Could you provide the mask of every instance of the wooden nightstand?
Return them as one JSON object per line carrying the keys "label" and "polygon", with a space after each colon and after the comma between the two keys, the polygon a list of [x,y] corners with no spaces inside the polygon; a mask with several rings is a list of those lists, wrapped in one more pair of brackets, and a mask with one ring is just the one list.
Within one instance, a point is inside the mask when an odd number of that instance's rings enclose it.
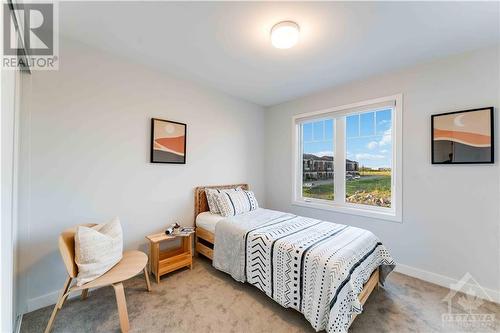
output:
{"label": "wooden nightstand", "polygon": [[[194,233],[193,233],[188,236],[177,236],[167,235],[164,233],[159,233],[145,237],[150,241],[150,253],[149,262],[150,272],[154,274],[157,284],[160,280],[160,276],[178,269],[189,266],[192,270],[192,240]],[[169,249],[164,251],[160,251],[160,243],[166,241],[170,241],[177,238],[181,238],[181,245],[179,248]]]}

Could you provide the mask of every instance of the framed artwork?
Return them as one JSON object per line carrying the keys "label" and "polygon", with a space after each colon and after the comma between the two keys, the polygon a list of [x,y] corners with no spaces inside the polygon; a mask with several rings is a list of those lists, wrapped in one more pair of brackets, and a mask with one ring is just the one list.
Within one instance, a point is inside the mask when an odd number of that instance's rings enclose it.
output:
{"label": "framed artwork", "polygon": [[150,162],[153,163],[161,163],[186,164],[186,144],[187,124],[154,118],[151,121],[151,139]]}
{"label": "framed artwork", "polygon": [[469,164],[494,163],[494,116],[493,107],[475,109],[432,115],[431,120],[432,164]]}

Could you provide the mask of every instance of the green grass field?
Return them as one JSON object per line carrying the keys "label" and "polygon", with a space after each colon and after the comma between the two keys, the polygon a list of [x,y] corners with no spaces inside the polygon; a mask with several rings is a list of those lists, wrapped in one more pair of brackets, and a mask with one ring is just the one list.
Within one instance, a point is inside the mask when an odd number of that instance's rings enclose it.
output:
{"label": "green grass field", "polygon": [[322,184],[310,188],[304,187],[303,188],[303,196],[313,198],[320,199],[333,200],[334,197],[333,192],[333,184]]}
{"label": "green grass field", "polygon": [[359,180],[355,180],[347,181],[346,186],[346,196],[348,197],[358,192],[379,192],[384,195],[390,197],[391,185],[391,175],[375,175],[368,177],[363,177]]}
{"label": "green grass field", "polygon": [[[379,174],[361,177],[361,179],[355,180],[348,180],[346,184],[346,197],[350,197],[356,194],[370,194],[377,199],[382,199],[390,202],[391,194],[391,175],[386,173],[380,174]],[[333,191],[333,184],[320,184],[311,188],[303,187],[303,196],[306,197],[321,199],[333,200],[334,196]]]}

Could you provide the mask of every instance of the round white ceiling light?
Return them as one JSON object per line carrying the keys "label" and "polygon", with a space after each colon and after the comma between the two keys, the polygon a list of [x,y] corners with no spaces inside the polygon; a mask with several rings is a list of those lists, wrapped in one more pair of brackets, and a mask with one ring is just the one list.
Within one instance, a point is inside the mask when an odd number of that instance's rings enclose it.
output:
{"label": "round white ceiling light", "polygon": [[283,21],[274,25],[271,30],[271,41],[273,46],[280,49],[287,49],[293,47],[298,42],[299,38],[299,34],[300,30],[298,24],[292,21]]}

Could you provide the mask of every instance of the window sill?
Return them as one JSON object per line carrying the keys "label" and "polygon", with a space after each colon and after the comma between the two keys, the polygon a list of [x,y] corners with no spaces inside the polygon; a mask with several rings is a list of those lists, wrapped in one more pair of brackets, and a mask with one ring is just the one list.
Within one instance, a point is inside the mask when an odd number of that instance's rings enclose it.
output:
{"label": "window sill", "polygon": [[401,214],[399,214],[394,210],[382,208],[374,207],[369,207],[365,208],[360,205],[349,204],[341,205],[333,203],[324,203],[320,201],[316,200],[307,201],[301,200],[292,200],[292,205],[305,207],[309,208],[325,210],[346,214],[366,217],[400,223],[402,222]]}

